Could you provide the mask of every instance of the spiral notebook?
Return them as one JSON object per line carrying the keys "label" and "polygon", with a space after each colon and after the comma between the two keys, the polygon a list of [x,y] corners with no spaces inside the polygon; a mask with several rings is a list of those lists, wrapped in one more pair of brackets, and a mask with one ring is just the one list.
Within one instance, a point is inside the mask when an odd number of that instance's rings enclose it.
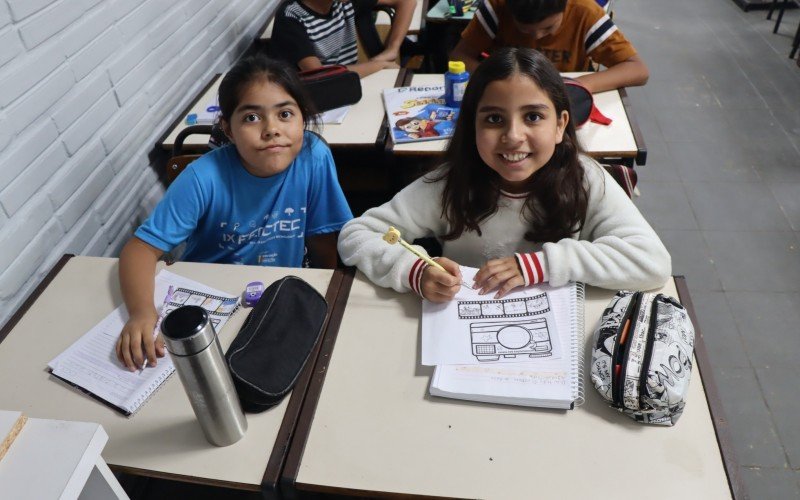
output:
{"label": "spiral notebook", "polygon": [[[53,376],[105,404],[128,416],[134,414],[166,381],[174,371],[174,366],[168,353],[155,365],[131,373],[117,359],[115,351],[117,339],[128,318],[126,307],[121,305],[55,358],[48,363],[48,368]],[[210,320],[218,333],[238,307],[239,298],[162,269],[156,276],[154,300],[162,317],[177,308],[186,305],[199,305],[208,312]],[[174,289],[169,302],[163,303],[170,285]]]}
{"label": "spiral notebook", "polygon": [[[563,409],[571,409],[583,403],[584,315],[584,287],[580,282],[556,288],[545,285],[527,288],[522,294],[511,294],[498,301],[489,298],[473,301],[464,300],[459,305],[459,317],[470,316],[470,344],[473,360],[468,364],[438,364],[431,379],[430,394],[436,396],[492,403]],[[425,318],[423,314],[423,335],[425,335]]]}

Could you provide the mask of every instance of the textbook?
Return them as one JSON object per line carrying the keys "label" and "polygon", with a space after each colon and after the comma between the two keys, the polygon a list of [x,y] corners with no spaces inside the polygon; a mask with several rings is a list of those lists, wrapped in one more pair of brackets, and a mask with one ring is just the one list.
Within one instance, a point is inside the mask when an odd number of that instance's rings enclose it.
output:
{"label": "textbook", "polygon": [[[169,353],[158,359],[155,367],[149,366],[131,373],[117,358],[115,348],[121,331],[128,319],[128,314],[124,304],[118,307],[48,364],[48,369],[53,376],[128,416],[134,414],[148,399],[175,371]],[[154,302],[160,309],[161,319],[176,308],[186,305],[199,305],[209,313],[209,318],[217,334],[237,309],[239,304],[239,296],[233,296],[162,269],[155,278]],[[168,302],[163,302],[171,285],[174,290]]]}
{"label": "textbook", "polygon": [[[492,299],[493,295],[478,295],[477,291],[463,288],[449,304],[423,303],[422,344],[423,364],[435,363],[436,367],[429,387],[430,395],[483,402],[570,410],[583,402],[583,368],[584,328],[583,312],[584,288],[579,282],[556,288],[545,284],[533,286],[509,294],[500,299]],[[465,281],[471,283],[468,268],[461,268]]]}
{"label": "textbook", "polygon": [[397,144],[401,143],[449,138],[454,131],[459,109],[446,106],[444,98],[445,89],[443,84],[435,86],[417,86],[383,89],[383,98],[386,111],[390,124],[393,141]]}

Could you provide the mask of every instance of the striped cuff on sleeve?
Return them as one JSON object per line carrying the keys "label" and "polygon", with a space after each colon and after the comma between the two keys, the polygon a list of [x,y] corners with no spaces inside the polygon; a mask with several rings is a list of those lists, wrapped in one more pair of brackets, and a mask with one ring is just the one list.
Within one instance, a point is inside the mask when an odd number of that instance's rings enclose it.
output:
{"label": "striped cuff on sleeve", "polygon": [[542,251],[538,252],[524,254],[516,253],[515,256],[522,272],[522,275],[525,282],[524,285],[527,286],[544,282],[548,280],[544,266],[542,264],[544,260],[544,255]]}
{"label": "striped cuff on sleeve", "polygon": [[424,298],[421,291],[421,281],[424,269],[430,265],[421,259],[418,259],[412,266],[408,278],[410,287],[415,293]]}

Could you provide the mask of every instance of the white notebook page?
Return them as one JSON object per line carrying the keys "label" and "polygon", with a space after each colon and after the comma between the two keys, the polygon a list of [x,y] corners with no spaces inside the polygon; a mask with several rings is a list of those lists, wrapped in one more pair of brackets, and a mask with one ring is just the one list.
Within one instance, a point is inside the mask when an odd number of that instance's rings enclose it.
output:
{"label": "white notebook page", "polygon": [[438,365],[432,378],[430,389],[432,395],[480,401],[542,407],[568,408],[576,398],[577,371],[575,364],[580,362],[580,345],[583,334],[577,331],[577,308],[581,307],[576,292],[576,284],[572,283],[563,287],[554,288],[547,285],[535,287],[547,293],[565,354],[559,358],[520,358],[519,362],[509,363],[488,363],[464,365]]}
{"label": "white notebook page", "polygon": [[[117,339],[129,316],[125,307],[121,305],[55,358],[47,364],[54,375],[107,402],[128,414],[134,413],[147,399],[175,370],[169,354],[157,360],[157,365],[133,372],[128,371],[117,359],[115,350]],[[218,333],[236,309],[239,298],[162,269],[156,277],[154,301],[159,311],[170,285],[176,289],[172,302],[163,308],[162,316],[183,305],[194,304],[200,305],[208,311],[210,319]]]}

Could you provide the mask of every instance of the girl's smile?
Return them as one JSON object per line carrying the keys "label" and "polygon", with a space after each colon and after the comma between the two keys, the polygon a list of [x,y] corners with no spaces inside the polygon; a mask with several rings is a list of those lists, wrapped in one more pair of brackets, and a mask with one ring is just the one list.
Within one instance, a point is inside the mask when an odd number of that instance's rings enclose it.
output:
{"label": "girl's smile", "polygon": [[566,110],[558,115],[549,96],[529,78],[518,73],[506,79],[494,81],[488,84],[478,104],[476,123],[476,143],[479,155],[486,165],[499,174],[502,180],[502,189],[511,192],[527,192],[526,181],[549,161],[555,150],[555,146],[562,141],[568,118]]}

